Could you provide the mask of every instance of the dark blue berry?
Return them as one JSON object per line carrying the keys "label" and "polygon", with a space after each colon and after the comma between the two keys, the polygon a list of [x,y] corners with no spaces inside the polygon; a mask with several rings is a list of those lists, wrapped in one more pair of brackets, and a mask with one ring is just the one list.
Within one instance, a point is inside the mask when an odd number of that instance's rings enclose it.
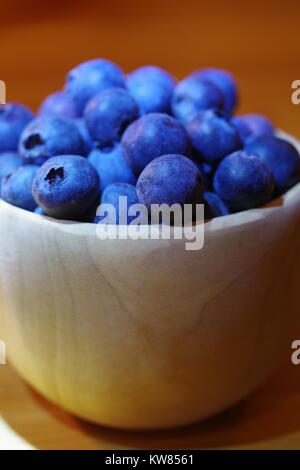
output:
{"label": "dark blue berry", "polygon": [[228,208],[219,196],[214,192],[209,191],[205,191],[204,194],[203,198],[205,215],[205,219],[210,219],[221,216],[228,215],[230,212]]}
{"label": "dark blue berry", "polygon": [[89,154],[88,159],[97,171],[100,177],[102,189],[113,183],[127,183],[135,185],[136,181],[136,177],[132,171],[127,161],[124,156],[124,153],[120,145],[113,146],[115,147],[99,150],[101,149],[95,149]]}
{"label": "dark blue berry", "polygon": [[47,215],[45,211],[40,207],[39,206],[34,210],[34,214],[35,213],[39,215]]}
{"label": "dark blue berry", "polygon": [[93,59],[79,64],[68,73],[66,81],[65,90],[75,102],[80,112],[83,112],[84,108],[89,100],[104,89],[111,87],[125,87],[126,79],[124,73],[116,64],[104,59]]}
{"label": "dark blue berry", "polygon": [[22,105],[14,103],[9,103],[0,105],[0,152],[12,151],[16,151],[18,149],[18,145],[21,133],[25,127],[34,117],[33,113],[26,107]]}
{"label": "dark blue berry", "polygon": [[244,143],[249,136],[250,136],[252,132],[251,129],[247,123],[246,120],[244,120],[242,116],[232,116],[230,119],[231,124],[236,128],[239,134],[241,142]]}
{"label": "dark blue berry", "polygon": [[34,211],[37,205],[33,197],[32,192],[32,186],[33,180],[36,174],[39,167],[34,165],[26,165],[16,169],[9,173],[3,178],[1,186],[1,195],[2,199],[11,204],[20,208],[30,211]]}
{"label": "dark blue berry", "polygon": [[215,191],[228,207],[234,210],[245,210],[251,208],[258,207],[269,201],[274,187],[273,177],[271,171],[265,162],[255,155],[248,155],[246,152],[238,151],[224,158],[216,170],[213,183]]}
{"label": "dark blue berry", "polygon": [[0,188],[1,186],[1,182],[2,180],[6,175],[22,165],[22,159],[18,153],[14,152],[2,152],[4,153],[0,153]]}
{"label": "dark blue berry", "polygon": [[127,129],[123,135],[121,143],[130,166],[137,176],[144,169],[146,165],[156,158],[162,155],[175,153],[184,154],[188,151],[189,143],[188,137],[186,131],[178,121],[172,117],[162,113],[150,113],[133,122]]}
{"label": "dark blue berry", "polygon": [[236,80],[231,73],[225,70],[217,68],[205,68],[198,71],[193,74],[200,78],[208,80],[215,84],[223,92],[224,98],[224,110],[229,113],[232,113],[235,108],[237,104],[237,97],[238,93]]}
{"label": "dark blue berry", "polygon": [[281,193],[287,190],[300,181],[300,159],[298,151],[292,144],[282,139],[276,137],[264,135],[265,136],[253,137],[247,139],[245,146],[245,150],[260,157],[269,167],[273,173],[275,184],[276,193]]}
{"label": "dark blue berry", "polygon": [[80,115],[79,111],[73,99],[63,91],[59,91],[51,94],[47,96],[41,105],[39,109],[39,115],[49,115],[61,117],[72,118],[78,118]]}
{"label": "dark blue berry", "polygon": [[250,114],[246,114],[238,117],[243,121],[244,121],[250,130],[252,136],[268,135],[272,136],[274,133],[274,129],[273,125],[269,119],[264,116],[260,114],[257,114],[254,113]]}
{"label": "dark blue berry", "polygon": [[69,154],[83,155],[85,151],[85,146],[82,138],[77,126],[72,120],[51,116],[45,116],[34,119],[29,124],[22,133],[20,140],[19,150],[21,155],[26,163],[34,163],[38,165],[42,164],[49,158],[56,155]]}
{"label": "dark blue berry", "polygon": [[87,128],[93,140],[97,143],[98,147],[103,148],[110,146],[120,141],[125,130],[131,122],[138,118],[139,114],[138,108],[136,103],[130,94],[125,89],[119,88],[110,88],[103,91],[90,100],[85,108],[84,117]]}
{"label": "dark blue berry", "polygon": [[204,185],[204,189],[209,192],[212,188],[214,172],[215,172],[215,167],[205,162],[201,162],[193,160],[196,165],[201,173]]}
{"label": "dark blue berry", "polygon": [[175,84],[175,79],[167,72],[159,67],[153,66],[143,66],[130,73],[127,78],[127,86],[129,91],[139,106],[140,115],[156,112],[168,113],[170,110],[171,100]]}
{"label": "dark blue berry", "polygon": [[60,155],[49,159],[40,167],[33,182],[32,192],[36,202],[48,215],[61,219],[80,220],[94,206],[98,199],[100,191],[99,177],[96,171],[86,158],[75,155]]}
{"label": "dark blue berry", "polygon": [[85,147],[84,152],[84,156],[88,154],[94,147],[95,146],[93,141],[86,126],[86,124],[83,118],[78,118],[73,121],[77,127],[79,131]]}
{"label": "dark blue berry", "polygon": [[218,87],[210,81],[205,80],[193,75],[192,75],[179,82],[175,88],[172,100],[172,112],[175,117],[184,123],[188,122],[195,118],[197,114],[201,111],[209,109],[218,109],[222,110],[224,107],[224,96],[219,87]]}
{"label": "dark blue berry", "polygon": [[[106,187],[103,192],[101,198],[101,205],[108,204],[112,205],[116,213],[111,213],[104,211],[105,215],[101,216],[97,214],[93,222],[97,223],[101,221],[111,224],[124,225],[128,225],[141,213],[137,210],[137,214],[133,216],[128,213],[130,206],[134,205],[139,203],[135,186],[125,183],[114,183]],[[120,201],[120,197],[126,197],[126,205],[127,206],[123,205],[124,199]],[[127,210],[126,212],[125,208],[126,206]]]}
{"label": "dark blue berry", "polygon": [[212,164],[218,162],[225,156],[241,148],[242,144],[237,130],[231,123],[229,119],[212,110],[207,110],[199,113],[196,118],[189,122],[187,126],[187,130],[193,145],[201,155],[204,161]]}
{"label": "dark blue berry", "polygon": [[183,206],[185,204],[192,204],[200,202],[203,194],[203,183],[201,174],[193,162],[185,156],[174,154],[161,156],[152,161],[142,172],[137,182],[137,192],[139,200],[151,211],[151,204],[166,204],[170,206],[177,203]]}

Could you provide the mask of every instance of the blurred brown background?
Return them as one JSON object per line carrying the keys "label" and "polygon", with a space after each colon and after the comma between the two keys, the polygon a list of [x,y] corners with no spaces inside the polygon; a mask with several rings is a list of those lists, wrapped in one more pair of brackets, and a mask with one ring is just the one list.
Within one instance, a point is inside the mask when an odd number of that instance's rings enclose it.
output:
{"label": "blurred brown background", "polygon": [[291,103],[291,81],[300,79],[299,58],[300,7],[295,0],[278,1],[186,0],[154,0],[150,1],[134,0],[36,1],[0,0],[1,14],[1,69],[0,78],[7,82],[7,99],[27,103],[35,109],[46,94],[62,86],[66,72],[74,65],[89,58],[104,57],[117,62],[127,71],[144,64],[151,63],[164,67],[180,78],[200,66],[218,66],[227,68],[235,74],[240,83],[241,97],[240,112],[258,111],[268,114],[278,126],[300,137],[300,107]]}

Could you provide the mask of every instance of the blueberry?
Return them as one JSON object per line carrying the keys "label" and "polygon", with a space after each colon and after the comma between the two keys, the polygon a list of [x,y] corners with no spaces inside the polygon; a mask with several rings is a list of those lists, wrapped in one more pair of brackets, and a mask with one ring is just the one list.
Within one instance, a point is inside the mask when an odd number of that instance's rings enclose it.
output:
{"label": "blueberry", "polygon": [[51,116],[44,116],[35,119],[29,123],[22,133],[20,140],[19,150],[21,155],[26,163],[34,163],[38,165],[42,164],[49,158],[56,155],[65,154],[73,154],[80,155],[84,154],[85,148],[82,138],[76,125],[72,120]]}
{"label": "blueberry", "polygon": [[22,165],[22,159],[18,153],[14,152],[2,152],[4,153],[0,153],[0,185],[1,187],[1,182],[2,180],[6,175]]}
{"label": "blueberry", "polygon": [[73,118],[77,118],[80,114],[72,98],[63,91],[59,91],[48,95],[42,103],[39,109],[39,115],[50,115],[62,117]]}
{"label": "blueberry", "polygon": [[274,177],[276,193],[281,193],[287,190],[300,181],[300,160],[298,151],[292,144],[282,139],[276,137],[264,135],[265,136],[252,137],[246,140],[245,149],[248,153],[252,153],[260,157],[270,168]]}
{"label": "blueberry", "polygon": [[115,86],[118,87],[125,87],[125,76],[123,72],[116,64],[104,59],[94,59],[81,63],[70,71],[67,76],[65,88],[66,92],[73,98],[80,112],[83,112],[85,106],[90,99],[104,89]]}
{"label": "blueberry", "polygon": [[237,84],[232,74],[225,70],[217,68],[205,68],[193,73],[200,78],[205,79],[210,81],[218,87],[223,92],[224,98],[224,110],[229,113],[232,113],[237,104],[237,94],[238,96],[237,88]]}
{"label": "blueberry", "polygon": [[11,151],[16,151],[18,148],[18,144],[21,133],[26,125],[34,118],[33,114],[29,109],[22,105],[14,103],[8,103],[0,105],[0,152]]}
{"label": "blueberry", "polygon": [[87,128],[93,140],[97,142],[98,147],[103,148],[114,144],[120,141],[125,130],[131,122],[138,118],[139,114],[138,108],[136,103],[130,94],[125,89],[119,88],[110,88],[103,91],[90,100],[85,108],[84,117]]}
{"label": "blueberry", "polygon": [[86,124],[83,118],[78,118],[73,121],[77,127],[80,133],[80,134],[85,146],[85,149],[83,155],[87,155],[94,147],[94,144],[92,139],[86,126]]}
{"label": "blueberry", "polygon": [[230,213],[229,209],[227,207],[220,197],[214,192],[209,191],[205,191],[204,194],[203,199],[204,203],[205,219],[211,219],[213,218],[222,216],[227,215]]}
{"label": "blueberry", "polygon": [[45,211],[40,207],[39,206],[34,210],[34,214],[35,213],[39,215],[47,215]]}
{"label": "blueberry", "polygon": [[189,143],[187,133],[181,124],[177,120],[166,114],[160,113],[150,113],[140,118],[131,124],[124,133],[121,143],[130,166],[137,175],[144,169],[147,164],[157,157],[162,155],[175,153],[184,154],[188,151]]}
{"label": "blueberry", "polygon": [[175,88],[172,100],[172,111],[174,116],[184,123],[186,123],[196,117],[199,111],[210,109],[218,109],[222,110],[224,106],[224,96],[220,88],[211,82],[192,75],[179,82]]}
{"label": "blueberry", "polygon": [[253,114],[246,114],[238,117],[245,122],[250,130],[252,135],[258,136],[263,135],[271,135],[271,137],[274,133],[274,129],[273,125],[269,119],[264,116],[260,114],[256,114],[252,113]]}
{"label": "blueberry", "polygon": [[61,219],[80,220],[90,210],[97,200],[100,189],[99,177],[95,169],[85,158],[75,155],[62,155],[49,158],[39,169],[34,179],[32,189],[33,195],[36,202],[48,215]]}
{"label": "blueberry", "polygon": [[239,134],[241,142],[245,142],[247,138],[251,135],[252,132],[251,129],[247,123],[246,120],[244,120],[242,116],[232,116],[230,120],[231,124],[236,128]]}
{"label": "blueberry", "polygon": [[1,188],[1,195],[2,199],[9,203],[13,205],[29,211],[34,211],[37,205],[33,197],[32,192],[32,183],[35,176],[39,167],[34,165],[26,165],[16,169],[9,173],[3,178]]}
{"label": "blueberry", "polygon": [[234,210],[244,210],[260,206],[269,201],[274,185],[271,171],[265,162],[255,155],[250,155],[243,151],[239,151],[231,154],[224,158],[216,170],[213,183],[215,191],[228,207]]}
{"label": "blueberry", "polygon": [[[122,211],[122,206],[120,206],[120,196],[127,197],[127,210],[133,205],[139,203],[135,186],[125,183],[114,183],[106,187],[103,192],[101,198],[101,204],[108,204],[112,205],[115,209],[115,213],[116,219],[109,214],[102,216],[96,216],[93,222],[97,223],[105,218],[107,223],[113,224],[116,222],[118,226],[119,224],[126,225],[130,224],[139,214],[132,216],[125,212]],[[121,214],[118,212],[121,211]]]}
{"label": "blueberry", "polygon": [[175,83],[175,79],[167,72],[159,67],[155,66],[143,66],[130,73],[127,78],[127,86],[129,91],[139,106],[140,115],[142,115],[154,112],[163,112],[168,113],[170,110],[170,105]]}
{"label": "blueberry", "polygon": [[203,183],[201,175],[198,169],[192,161],[184,156],[176,154],[160,156],[147,165],[139,177],[137,184],[137,192],[139,201],[145,205],[150,212],[152,204],[166,204],[170,206],[176,203],[181,205],[197,203],[201,200],[203,192]]}
{"label": "blueberry", "polygon": [[187,130],[193,145],[200,153],[204,161],[211,163],[215,163],[221,160],[225,156],[241,148],[242,144],[237,130],[230,122],[230,120],[221,115],[217,112],[212,110],[207,110],[199,113],[196,118],[189,122],[187,126]]}
{"label": "blueberry", "polygon": [[135,185],[136,183],[136,177],[129,166],[127,161],[124,157],[124,153],[120,145],[117,145],[113,147],[101,150],[95,149],[89,154],[88,159],[97,171],[100,177],[102,189],[113,183],[127,183]]}

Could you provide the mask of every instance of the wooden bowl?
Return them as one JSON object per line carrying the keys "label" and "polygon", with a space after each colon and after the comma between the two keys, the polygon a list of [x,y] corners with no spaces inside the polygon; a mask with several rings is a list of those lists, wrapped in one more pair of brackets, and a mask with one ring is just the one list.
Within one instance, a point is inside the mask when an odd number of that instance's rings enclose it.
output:
{"label": "wooden bowl", "polygon": [[295,321],[298,315],[300,266],[300,183],[269,206],[215,219],[205,224],[205,240],[203,250],[186,252],[183,240],[98,240],[95,225],[59,221],[27,212],[0,201],[0,290],[2,327],[0,338],[6,340],[9,359],[21,376],[47,398],[74,414],[91,421],[119,428],[157,428],[183,425],[202,419],[231,406],[246,396],[266,378],[277,364],[282,354],[290,349]]}

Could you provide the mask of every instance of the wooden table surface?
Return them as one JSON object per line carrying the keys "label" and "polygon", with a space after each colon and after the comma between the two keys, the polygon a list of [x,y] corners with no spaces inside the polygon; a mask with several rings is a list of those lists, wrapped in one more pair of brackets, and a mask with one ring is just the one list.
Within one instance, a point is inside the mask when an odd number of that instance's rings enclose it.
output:
{"label": "wooden table surface", "polygon": [[300,366],[293,366],[288,356],[284,363],[264,385],[243,402],[222,414],[204,422],[188,427],[169,431],[147,432],[128,432],[114,430],[86,423],[68,414],[45,400],[25,384],[8,364],[0,366],[0,450],[11,448],[68,449],[175,449],[227,448],[240,449],[300,449]]}
{"label": "wooden table surface", "polygon": [[[297,1],[287,0],[283,3],[279,0],[242,2],[235,0],[207,2],[194,1],[161,1],[143,2],[135,0],[102,2],[91,0],[79,2],[69,0],[61,2],[29,0],[25,3],[17,0],[0,1],[1,11],[1,79],[6,81],[8,99],[25,103],[36,109],[44,96],[62,86],[66,72],[75,64],[88,58],[105,57],[118,62],[127,72],[142,64],[154,63],[166,68],[180,78],[201,66],[220,66],[230,69],[239,80],[241,99],[239,112],[260,112],[268,114],[277,126],[300,137],[300,107],[291,103],[291,82],[300,78],[299,61],[299,39],[300,11]],[[181,430],[155,433],[125,433],[96,427],[80,422],[47,403],[28,388],[17,376],[9,365],[0,367],[0,446],[29,445],[42,449],[157,448],[242,447],[253,448],[300,448],[300,368],[290,365],[288,350],[286,360],[281,368],[261,389],[256,391],[249,400],[220,416],[202,424]]]}

